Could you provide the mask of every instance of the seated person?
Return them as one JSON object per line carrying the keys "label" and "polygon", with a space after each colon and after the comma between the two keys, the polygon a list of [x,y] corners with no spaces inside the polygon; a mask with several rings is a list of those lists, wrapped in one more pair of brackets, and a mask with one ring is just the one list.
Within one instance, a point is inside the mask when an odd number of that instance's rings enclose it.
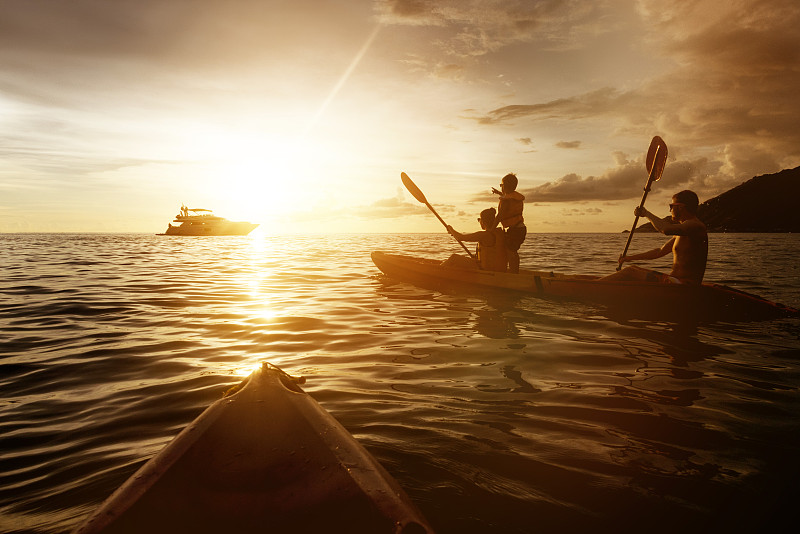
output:
{"label": "seated person", "polygon": [[[468,234],[461,234],[448,225],[447,229],[449,233],[461,241],[477,242],[476,250],[477,262],[469,262],[483,270],[499,272],[506,272],[508,259],[504,239],[505,235],[502,229],[497,226],[496,211],[493,207],[481,212],[479,220],[482,230]],[[463,257],[455,255],[458,260],[452,256],[444,262],[444,265],[463,268],[467,268]]]}
{"label": "seated person", "polygon": [[708,250],[707,228],[696,215],[699,203],[697,195],[693,191],[686,190],[673,195],[670,207],[672,217],[659,218],[643,207],[636,207],[634,215],[647,217],[658,231],[666,235],[675,236],[661,247],[639,254],[628,256],[620,256],[619,262],[655,259],[665,256],[672,251],[673,257],[672,269],[669,275],[635,266],[629,266],[615,273],[602,278],[602,280],[625,280],[648,281],[667,283],[682,283],[701,284],[706,267]]}

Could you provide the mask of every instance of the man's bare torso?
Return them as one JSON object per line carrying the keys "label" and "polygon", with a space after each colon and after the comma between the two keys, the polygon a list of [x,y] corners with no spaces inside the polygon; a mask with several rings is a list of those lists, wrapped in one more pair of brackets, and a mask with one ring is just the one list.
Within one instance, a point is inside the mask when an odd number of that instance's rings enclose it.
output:
{"label": "man's bare torso", "polygon": [[689,224],[683,223],[681,234],[675,235],[672,249],[673,255],[673,263],[670,275],[687,282],[701,283],[703,278],[707,260],[708,250],[708,240],[705,226],[697,219]]}

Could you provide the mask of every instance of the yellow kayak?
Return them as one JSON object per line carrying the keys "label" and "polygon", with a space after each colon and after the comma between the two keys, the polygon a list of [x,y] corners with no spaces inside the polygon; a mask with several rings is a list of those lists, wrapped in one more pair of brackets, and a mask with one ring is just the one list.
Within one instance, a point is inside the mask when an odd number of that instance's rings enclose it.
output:
{"label": "yellow kayak", "polygon": [[373,534],[431,534],[432,529],[398,484],[372,456],[326,411],[297,385],[297,380],[265,362],[262,368],[252,373],[236,390],[212,405],[108,498],[75,532],[80,534],[101,533],[190,533],[259,532],[282,533],[339,532]]}

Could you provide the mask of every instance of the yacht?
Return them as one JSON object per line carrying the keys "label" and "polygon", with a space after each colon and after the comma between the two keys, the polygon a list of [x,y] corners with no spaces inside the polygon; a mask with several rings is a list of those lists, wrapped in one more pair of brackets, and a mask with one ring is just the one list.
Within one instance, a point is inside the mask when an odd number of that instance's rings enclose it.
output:
{"label": "yacht", "polygon": [[174,223],[181,223],[177,225],[169,223],[166,231],[160,235],[183,236],[245,236],[260,225],[247,222],[236,222],[214,215],[211,210],[198,208],[188,208],[182,204],[179,214],[175,216]]}

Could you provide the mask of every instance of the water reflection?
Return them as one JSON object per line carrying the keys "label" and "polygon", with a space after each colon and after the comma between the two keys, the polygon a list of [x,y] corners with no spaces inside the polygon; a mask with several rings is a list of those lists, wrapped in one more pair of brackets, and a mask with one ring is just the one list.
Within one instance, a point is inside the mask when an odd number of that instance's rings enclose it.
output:
{"label": "water reflection", "polygon": [[[800,378],[800,320],[727,324],[640,317],[582,303],[552,301],[514,294],[451,293],[399,283],[381,276],[368,257],[372,249],[431,256],[450,253],[451,237],[417,235],[246,240],[166,240],[149,236],[12,236],[0,289],[7,298],[0,308],[1,385],[5,399],[0,415],[0,473],[10,483],[0,489],[0,531],[63,532],[115,488],[139,465],[255,364],[267,359],[309,379],[304,387],[346,426],[395,476],[441,532],[638,532],[645,529],[698,532],[765,524],[790,506],[800,474],[800,429],[796,416]],[[536,236],[522,259],[527,266],[566,271],[565,245],[581,259],[580,272],[601,274],[613,269],[625,236]],[[765,276],[776,300],[799,305],[798,263],[785,259],[800,248],[800,238],[758,240],[773,268]],[[737,266],[736,238],[713,236],[715,248],[726,239],[725,276],[743,285],[755,277]]]}
{"label": "water reflection", "polygon": [[515,387],[509,388],[494,388],[477,386],[478,388],[485,392],[494,393],[541,393],[540,389],[535,387],[529,382],[523,378],[523,372],[512,366],[502,366],[499,370],[501,375],[515,384]]}

